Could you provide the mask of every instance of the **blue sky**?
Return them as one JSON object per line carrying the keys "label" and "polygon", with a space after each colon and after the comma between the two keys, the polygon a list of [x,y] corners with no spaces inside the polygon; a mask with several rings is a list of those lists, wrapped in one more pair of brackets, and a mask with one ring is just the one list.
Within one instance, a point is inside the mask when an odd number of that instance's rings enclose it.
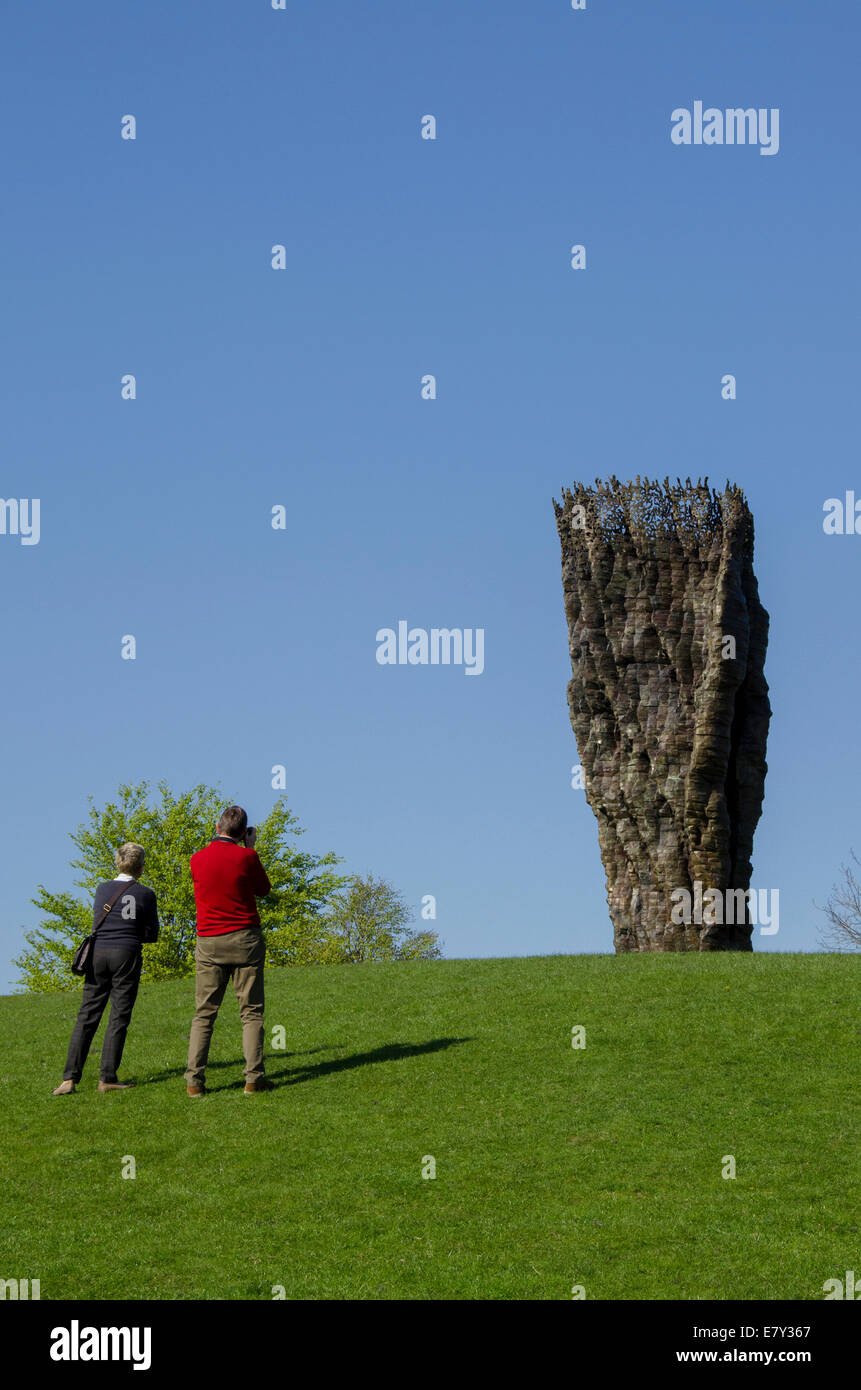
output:
{"label": "blue sky", "polygon": [[[39,545],[1,535],[4,783],[0,989],[10,988],[36,885],[70,887],[68,832],[124,781],[217,782],[260,820],[273,800],[269,769],[283,763],[305,850],[336,850],[347,869],[384,875],[416,906],[430,893],[449,957],[613,950],[594,816],[570,779],[577,755],[565,705],[569,663],[552,497],[578,478],[689,475],[741,484],[756,516],[756,571],[772,629],[766,669],[773,710],[764,811],[755,842],[753,885],[780,890],[780,930],[756,949],[816,950],[817,910],[861,836],[857,828],[858,579],[861,537],[823,534],[823,501],[858,489],[858,7],[853,3],[649,3],[469,0],[290,1],[282,13],[263,0],[152,0],[120,6],[95,1],[7,9],[0,46],[3,147],[3,496],[41,499]],[[669,137],[671,111],[695,103],[780,109],[780,153],[748,147],[675,147]],[[484,628],[486,669],[378,666],[375,632],[402,619],[417,627]],[[587,270],[570,269],[571,244],[587,246]],[[737,375],[738,400],[720,399],[725,372]],[[420,399],[423,374],[437,376],[437,400]],[[121,400],[120,378],[136,375],[137,400]],[[136,636],[137,660],[120,660],[121,637]],[[419,138],[423,115],[437,117],[437,140]],[[272,245],[286,246],[287,270],[270,268]],[[119,138],[123,115],[136,116],[137,139]],[[273,505],[287,507],[286,530],[271,530]]]}

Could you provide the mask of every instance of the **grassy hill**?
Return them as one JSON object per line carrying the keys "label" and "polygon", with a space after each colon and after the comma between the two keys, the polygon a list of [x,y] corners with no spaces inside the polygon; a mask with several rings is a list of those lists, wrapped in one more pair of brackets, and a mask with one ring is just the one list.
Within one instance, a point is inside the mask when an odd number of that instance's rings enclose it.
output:
{"label": "grassy hill", "polygon": [[[583,956],[313,968],[267,971],[267,1040],[277,1024],[286,1027],[287,1050],[266,1049],[272,1093],[244,1097],[237,1005],[231,994],[222,1006],[210,1061],[207,1098],[188,1101],[182,1076],[194,993],[191,981],[142,987],[130,1031],[122,1075],[139,1083],[133,1091],[100,1096],[96,1091],[103,1022],[77,1095],[54,1099],[78,999],[76,994],[0,998],[2,1036],[0,1278],[40,1278],[43,1299],[268,1299],[279,1284],[290,1298],[568,1299],[578,1283],[589,1299],[822,1298],[824,1280],[861,1268],[858,1205],[859,958],[847,955]],[[586,1048],[572,1049],[572,1026],[586,1026]],[[725,1155],[736,1158],[737,1178],[721,1178]],[[134,1180],[120,1176],[127,1155],[137,1162]],[[435,1158],[436,1178],[421,1177],[426,1156]]]}

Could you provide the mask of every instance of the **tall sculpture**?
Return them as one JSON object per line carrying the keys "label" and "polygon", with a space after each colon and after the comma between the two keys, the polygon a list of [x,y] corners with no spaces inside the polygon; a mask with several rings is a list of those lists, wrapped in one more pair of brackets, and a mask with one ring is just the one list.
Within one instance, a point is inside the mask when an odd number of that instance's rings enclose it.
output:
{"label": "tall sculpture", "polygon": [[751,950],[750,878],[753,835],[762,810],[770,706],[763,672],[769,619],[760,602],[753,569],[754,521],[740,488],[729,485],[719,494],[704,481],[622,483],[614,477],[591,488],[578,483],[554,504],[561,544],[563,585],[572,670],[567,696],[588,802],[596,815],[616,951]]}

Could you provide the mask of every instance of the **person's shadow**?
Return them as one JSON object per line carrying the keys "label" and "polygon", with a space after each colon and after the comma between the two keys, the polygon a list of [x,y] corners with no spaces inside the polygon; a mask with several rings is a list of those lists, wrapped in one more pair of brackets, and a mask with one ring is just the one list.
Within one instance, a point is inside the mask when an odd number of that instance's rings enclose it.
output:
{"label": "person's shadow", "polygon": [[[394,1042],[363,1053],[323,1062],[283,1068],[278,1072],[267,1071],[267,1076],[275,1085],[276,1089],[319,1079],[325,1076],[367,1065],[398,1061],[408,1057],[428,1054],[474,1040],[469,1037],[464,1038],[446,1037],[419,1043]],[[175,1067],[136,1083],[140,1085],[154,1084],[183,1075],[186,1068]],[[304,1052],[277,1054],[280,1060],[295,1057],[309,1056],[322,1051],[330,1051],[338,1045],[310,1049]],[[208,1094],[244,1088],[244,1079],[221,1086],[206,1086]],[[237,1066],[236,1061],[221,1061],[207,1063],[207,1073]]]}
{"label": "person's shadow", "polygon": [[294,1085],[358,1067],[379,1063],[399,1061],[407,1057],[432,1053],[470,1041],[472,1038],[440,1038],[417,1044],[405,1043],[391,1043],[373,1050],[348,1057],[296,1068],[285,1068],[278,1072],[267,1072],[268,1078],[277,1083],[280,1079],[282,1086]]}

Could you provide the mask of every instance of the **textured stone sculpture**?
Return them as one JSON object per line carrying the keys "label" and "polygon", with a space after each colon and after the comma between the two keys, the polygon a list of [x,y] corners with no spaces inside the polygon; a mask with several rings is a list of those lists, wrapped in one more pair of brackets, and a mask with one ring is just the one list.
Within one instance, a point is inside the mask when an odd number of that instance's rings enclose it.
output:
{"label": "textured stone sculpture", "polygon": [[754,521],[740,488],[729,485],[718,495],[705,481],[620,483],[615,477],[589,488],[578,483],[554,504],[561,543],[563,583],[572,669],[567,698],[588,800],[597,818],[616,951],[752,950],[749,898],[753,836],[762,808],[770,711],[764,669],[769,617],[760,603],[753,568]]}

